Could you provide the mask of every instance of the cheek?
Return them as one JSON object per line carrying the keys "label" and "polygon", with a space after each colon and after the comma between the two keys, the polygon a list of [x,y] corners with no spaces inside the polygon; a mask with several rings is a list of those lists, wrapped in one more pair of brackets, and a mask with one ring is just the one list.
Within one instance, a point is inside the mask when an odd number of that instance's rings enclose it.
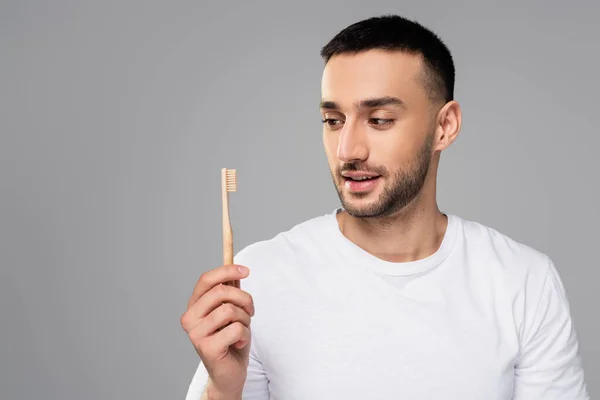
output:
{"label": "cheek", "polygon": [[419,133],[402,127],[399,127],[385,132],[385,134],[375,134],[370,137],[370,156],[374,164],[378,164],[384,166],[391,171],[409,164],[413,159],[419,148]]}

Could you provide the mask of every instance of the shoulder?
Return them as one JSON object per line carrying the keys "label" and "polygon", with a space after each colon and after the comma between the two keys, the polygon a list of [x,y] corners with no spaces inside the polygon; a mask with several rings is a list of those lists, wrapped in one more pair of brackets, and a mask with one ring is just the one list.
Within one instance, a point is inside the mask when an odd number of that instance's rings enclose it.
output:
{"label": "shoulder", "polygon": [[537,317],[538,312],[543,310],[546,305],[555,302],[568,311],[568,300],[559,270],[549,255],[533,247],[518,241],[503,233],[493,228],[474,221],[462,220],[463,229],[462,233],[463,251],[469,259],[469,275],[477,277],[478,285],[491,294],[496,295],[511,310],[512,318],[518,329],[519,335],[522,339],[527,336],[527,331],[529,327]]}
{"label": "shoulder", "polygon": [[516,322],[519,326],[523,326],[524,321],[531,318],[543,294],[550,289],[556,289],[562,292],[562,284],[558,270],[549,255],[531,246],[516,240],[508,235],[491,227],[474,221],[462,220],[462,252],[466,255],[469,275],[477,280],[480,289],[499,296],[498,300],[502,300],[504,304],[511,308]]}
{"label": "shoulder", "polygon": [[496,229],[478,222],[459,217],[462,226],[461,237],[466,252],[472,257],[486,263],[486,265],[508,275],[518,277],[535,276],[542,280],[546,278],[552,265],[552,261],[547,254],[525,243],[516,240],[507,234]]}

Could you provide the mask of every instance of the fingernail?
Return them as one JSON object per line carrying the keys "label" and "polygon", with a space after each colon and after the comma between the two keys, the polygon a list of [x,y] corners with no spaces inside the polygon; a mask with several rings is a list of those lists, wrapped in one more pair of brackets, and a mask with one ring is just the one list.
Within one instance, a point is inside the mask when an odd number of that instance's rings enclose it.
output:
{"label": "fingernail", "polygon": [[248,268],[247,268],[243,266],[238,266],[238,269],[240,273],[245,274],[249,271]]}

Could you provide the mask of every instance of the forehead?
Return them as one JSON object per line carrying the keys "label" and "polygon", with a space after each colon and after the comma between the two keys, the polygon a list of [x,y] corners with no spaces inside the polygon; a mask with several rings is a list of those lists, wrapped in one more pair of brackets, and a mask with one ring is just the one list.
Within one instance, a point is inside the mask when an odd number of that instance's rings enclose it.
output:
{"label": "forehead", "polygon": [[425,99],[423,86],[420,79],[422,72],[422,60],[420,56],[398,51],[371,50],[357,53],[346,53],[333,56],[324,68],[321,85],[322,98],[346,105],[368,98],[387,96],[397,97],[407,104]]}

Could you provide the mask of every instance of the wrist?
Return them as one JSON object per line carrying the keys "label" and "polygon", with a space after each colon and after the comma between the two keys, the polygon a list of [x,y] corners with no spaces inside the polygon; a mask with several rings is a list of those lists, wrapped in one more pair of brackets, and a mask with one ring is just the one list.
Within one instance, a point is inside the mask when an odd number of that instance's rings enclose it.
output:
{"label": "wrist", "polygon": [[205,388],[205,391],[203,395],[201,400],[241,400],[242,398],[241,393],[229,390],[225,391],[215,387],[213,383],[209,380]]}

